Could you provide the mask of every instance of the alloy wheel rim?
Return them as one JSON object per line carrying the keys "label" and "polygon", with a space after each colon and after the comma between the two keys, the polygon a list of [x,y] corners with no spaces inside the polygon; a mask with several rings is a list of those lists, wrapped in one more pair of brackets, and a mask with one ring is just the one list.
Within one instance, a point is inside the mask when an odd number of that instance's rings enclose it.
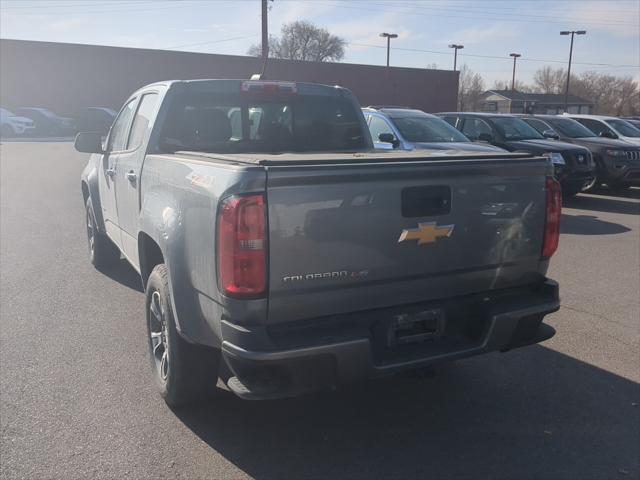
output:
{"label": "alloy wheel rim", "polygon": [[588,184],[583,187],[582,191],[587,191],[593,188],[597,182],[597,177],[594,177]]}
{"label": "alloy wheel rim", "polygon": [[169,368],[169,351],[168,347],[166,325],[165,316],[160,297],[160,293],[157,290],[153,292],[149,306],[149,328],[152,354],[157,373],[164,383],[167,379]]}
{"label": "alloy wheel rim", "polygon": [[87,210],[87,233],[89,252],[92,257],[94,253],[95,243],[95,231],[92,219],[90,214]]}

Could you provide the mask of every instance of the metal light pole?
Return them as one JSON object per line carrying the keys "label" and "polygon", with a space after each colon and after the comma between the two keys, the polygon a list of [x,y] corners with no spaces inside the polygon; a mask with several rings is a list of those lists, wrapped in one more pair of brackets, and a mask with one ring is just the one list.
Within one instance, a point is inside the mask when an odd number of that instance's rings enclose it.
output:
{"label": "metal light pole", "polygon": [[456,71],[457,59],[457,52],[459,49],[463,49],[465,47],[462,45],[455,44],[451,44],[447,46],[454,49],[454,60],[453,71]]}
{"label": "metal light pole", "polygon": [[386,64],[388,68],[389,66],[390,52],[390,40],[393,38],[397,38],[398,36],[399,35],[395,34],[383,32],[384,33],[380,33],[379,37],[386,37],[387,39],[387,60]]}
{"label": "metal light pole", "polygon": [[515,92],[515,77],[516,65],[516,61],[518,57],[521,57],[521,54],[515,53],[510,53],[509,56],[513,57],[513,68],[512,79],[511,90]]}
{"label": "metal light pole", "polygon": [[570,79],[571,66],[573,45],[574,41],[574,35],[583,35],[587,33],[584,29],[579,31],[561,31],[559,35],[571,35],[570,52],[569,59],[567,76],[565,92],[564,105],[564,111],[567,112],[568,106],[568,99]]}
{"label": "metal light pole", "polygon": [[260,80],[265,78],[267,64],[269,56],[268,28],[268,0],[261,0],[261,8],[262,46],[261,50],[262,62],[262,70],[260,76]]}

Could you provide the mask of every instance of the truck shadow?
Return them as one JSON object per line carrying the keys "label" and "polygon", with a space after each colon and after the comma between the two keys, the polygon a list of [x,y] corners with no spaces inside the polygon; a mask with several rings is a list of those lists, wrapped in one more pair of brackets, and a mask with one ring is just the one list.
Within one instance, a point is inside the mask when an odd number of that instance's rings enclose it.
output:
{"label": "truck shadow", "polygon": [[635,201],[609,197],[592,195],[579,195],[564,201],[563,207],[601,212],[636,215],[640,215],[640,202]]}
{"label": "truck shadow", "polygon": [[[615,191],[610,189],[606,187],[600,187],[596,189],[587,193],[590,195],[601,195],[617,197],[628,198],[633,198],[640,199],[640,187],[632,187],[628,189],[619,191]],[[580,195],[581,197],[584,195]]]}
{"label": "truck shadow", "polygon": [[624,233],[632,230],[627,227],[619,224],[598,219],[595,215],[571,215],[563,213],[561,218],[560,227],[561,234],[594,235],[607,235]]}
{"label": "truck shadow", "polygon": [[109,267],[100,269],[100,272],[115,281],[127,287],[142,293],[144,292],[140,275],[133,268],[126,260],[120,259],[119,261]]}
{"label": "truck shadow", "polygon": [[227,392],[211,404],[175,413],[198,437],[253,478],[381,478],[612,478],[625,473],[632,478],[640,472],[636,447],[640,439],[639,384],[541,346],[534,346],[504,354],[493,354],[448,365],[433,378],[425,380],[396,377],[363,384],[343,391],[272,402],[248,402],[237,399]]}

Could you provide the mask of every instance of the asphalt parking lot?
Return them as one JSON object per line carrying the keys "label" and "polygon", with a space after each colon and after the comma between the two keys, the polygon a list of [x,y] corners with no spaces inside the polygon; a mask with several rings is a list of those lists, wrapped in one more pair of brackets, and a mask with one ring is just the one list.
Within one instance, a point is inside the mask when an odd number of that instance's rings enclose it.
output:
{"label": "asphalt parking lot", "polygon": [[561,245],[548,276],[560,281],[563,307],[547,321],[557,329],[557,336],[543,344],[502,354],[493,354],[447,365],[428,378],[397,377],[292,400],[259,403],[243,402],[223,391],[216,402],[183,412],[172,412],[154,391],[146,353],[143,298],[135,273],[124,263],[104,274],[93,269],[87,258],[83,206],[78,179],[87,157],[74,152],[70,143],[4,143],[0,148],[1,315],[0,328],[0,371],[1,477],[33,479],[212,478],[304,479],[308,478],[559,479],[597,479],[640,478],[640,190],[621,195],[580,195],[564,207]]}

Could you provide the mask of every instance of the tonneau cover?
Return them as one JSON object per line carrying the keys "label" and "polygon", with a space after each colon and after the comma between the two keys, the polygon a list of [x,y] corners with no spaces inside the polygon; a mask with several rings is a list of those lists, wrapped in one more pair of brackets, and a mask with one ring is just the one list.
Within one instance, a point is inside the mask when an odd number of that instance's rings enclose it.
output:
{"label": "tonneau cover", "polygon": [[502,159],[506,160],[531,158],[535,156],[527,153],[499,152],[473,152],[461,150],[439,151],[430,151],[421,150],[417,151],[381,151],[359,152],[325,153],[261,153],[231,154],[185,151],[177,151],[174,155],[185,157],[193,157],[200,160],[207,159],[237,163],[269,166],[274,165],[301,164],[344,163],[372,163],[394,161],[446,160],[450,161],[461,160],[495,160]]}

